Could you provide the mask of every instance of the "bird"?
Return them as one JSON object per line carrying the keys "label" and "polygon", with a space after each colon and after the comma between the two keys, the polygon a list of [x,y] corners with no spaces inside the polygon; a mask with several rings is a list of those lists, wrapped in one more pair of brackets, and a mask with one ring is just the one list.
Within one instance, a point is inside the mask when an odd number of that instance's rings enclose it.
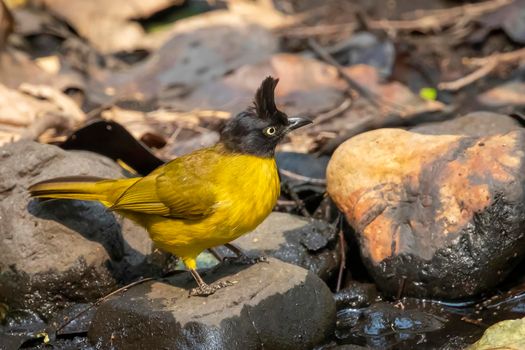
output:
{"label": "bird", "polygon": [[288,133],[311,123],[309,119],[300,116],[290,117],[276,107],[275,90],[279,80],[269,76],[262,81],[255,94],[253,104],[227,121],[220,133],[219,141],[213,146],[201,149],[174,159],[160,166],[144,177],[113,179],[85,176],[75,176],[56,178],[33,184],[28,189],[32,198],[89,200],[100,202],[110,210],[130,219],[146,229],[157,247],[180,258],[197,283],[197,287],[190,290],[190,296],[207,296],[232,283],[228,281],[208,285],[197,272],[196,258],[204,250],[226,244],[255,229],[272,211],[280,194],[280,181],[275,158],[276,147]]}

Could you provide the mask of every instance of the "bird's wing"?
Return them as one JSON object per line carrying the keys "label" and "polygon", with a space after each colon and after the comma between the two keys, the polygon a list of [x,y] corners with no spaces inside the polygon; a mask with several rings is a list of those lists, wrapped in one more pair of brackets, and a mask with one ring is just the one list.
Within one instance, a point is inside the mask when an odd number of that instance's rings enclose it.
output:
{"label": "bird's wing", "polygon": [[175,160],[163,166],[131,186],[115,203],[111,208],[115,210],[125,210],[174,218],[195,220],[204,218],[213,212],[216,203],[213,182],[209,175],[213,173],[210,169],[214,159],[208,159],[209,163],[193,157],[184,157]]}

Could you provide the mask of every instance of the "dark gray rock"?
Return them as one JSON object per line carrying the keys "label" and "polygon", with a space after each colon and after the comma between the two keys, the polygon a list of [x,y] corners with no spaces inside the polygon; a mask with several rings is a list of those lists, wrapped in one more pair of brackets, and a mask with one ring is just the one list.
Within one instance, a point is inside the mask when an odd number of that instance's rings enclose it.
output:
{"label": "dark gray rock", "polygon": [[[320,180],[324,180],[326,176],[326,168],[329,160],[329,156],[324,156],[316,157],[315,155],[293,152],[277,152],[275,156],[277,164],[280,170],[285,170],[307,177]],[[282,173],[283,179],[290,181],[301,182],[300,180],[287,176],[286,173]]]}
{"label": "dark gray rock", "polygon": [[0,148],[0,302],[6,302],[12,309],[23,308],[35,310],[47,318],[55,311],[71,302],[87,302],[96,299],[117,287],[118,281],[144,273],[153,271],[146,256],[151,250],[151,243],[146,232],[142,229],[108,211],[100,204],[96,202],[57,200],[43,201],[31,200],[26,188],[35,182],[60,176],[77,175],[88,175],[104,177],[122,177],[120,170],[115,163],[105,157],[83,152],[66,152],[57,147],[30,142],[17,142]]}
{"label": "dark gray rock", "polygon": [[368,306],[377,299],[378,293],[375,284],[367,283],[361,283],[354,281],[352,281],[343,289],[335,293],[334,297],[336,301],[336,305],[338,310],[344,308],[360,308]]}
{"label": "dark gray rock", "polygon": [[244,350],[257,349],[308,349],[326,339],[331,333],[335,324],[335,304],[329,288],[315,274],[296,266],[271,259],[266,263],[240,266],[235,264],[223,264],[213,269],[211,275],[203,275],[208,283],[228,280],[236,283],[232,286],[222,289],[207,297],[188,297],[188,290],[196,285],[189,273],[182,273],[164,281],[147,282],[132,288],[120,296],[116,296],[102,304],[97,311],[88,334],[90,341],[95,345],[111,346],[115,349],[175,349],[179,350],[218,349]]}
{"label": "dark gray rock", "polygon": [[344,345],[339,345],[322,348],[320,349],[325,350],[369,350],[370,348],[357,345],[350,344],[346,344]]}
{"label": "dark gray rock", "polygon": [[[323,280],[327,280],[336,273],[341,257],[335,228],[323,221],[317,220],[310,220],[294,215],[273,211],[263,223],[252,232],[243,236],[232,242],[250,256],[271,256],[286,262],[301,266],[315,273]],[[219,248],[220,252],[227,256],[234,256],[224,248]]]}
{"label": "dark gray rock", "polygon": [[507,115],[483,111],[476,111],[457,118],[441,122],[426,123],[418,126],[411,129],[411,131],[424,134],[435,135],[451,134],[475,136],[479,137],[497,134],[501,134],[523,128],[519,121]]}

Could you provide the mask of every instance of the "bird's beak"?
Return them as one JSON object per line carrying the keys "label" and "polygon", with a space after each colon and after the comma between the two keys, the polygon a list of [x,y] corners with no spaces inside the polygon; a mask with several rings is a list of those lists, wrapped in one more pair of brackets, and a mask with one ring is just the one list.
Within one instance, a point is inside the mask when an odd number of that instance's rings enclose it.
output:
{"label": "bird's beak", "polygon": [[300,117],[292,117],[288,119],[289,124],[287,128],[289,132],[290,131],[297,129],[301,127],[312,123],[312,121],[306,118]]}

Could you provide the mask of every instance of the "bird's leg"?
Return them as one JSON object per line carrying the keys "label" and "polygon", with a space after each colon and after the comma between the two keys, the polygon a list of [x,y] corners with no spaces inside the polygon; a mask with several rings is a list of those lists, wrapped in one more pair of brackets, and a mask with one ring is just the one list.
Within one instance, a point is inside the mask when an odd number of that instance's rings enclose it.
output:
{"label": "bird's leg", "polygon": [[201,277],[195,269],[190,269],[190,272],[196,281],[199,287],[191,289],[189,295],[192,296],[207,296],[213,294],[218,290],[225,287],[233,285],[233,283],[229,281],[223,281],[210,285],[207,284]]}
{"label": "bird's leg", "polygon": [[240,264],[250,265],[255,264],[261,262],[268,262],[268,258],[265,256],[250,257],[245,253],[238,247],[235,245],[231,243],[227,243],[223,245],[237,256],[234,258],[226,258],[223,260],[227,260]]}
{"label": "bird's leg", "polygon": [[218,252],[215,248],[208,248],[208,250],[219,262],[224,260],[224,256]]}

